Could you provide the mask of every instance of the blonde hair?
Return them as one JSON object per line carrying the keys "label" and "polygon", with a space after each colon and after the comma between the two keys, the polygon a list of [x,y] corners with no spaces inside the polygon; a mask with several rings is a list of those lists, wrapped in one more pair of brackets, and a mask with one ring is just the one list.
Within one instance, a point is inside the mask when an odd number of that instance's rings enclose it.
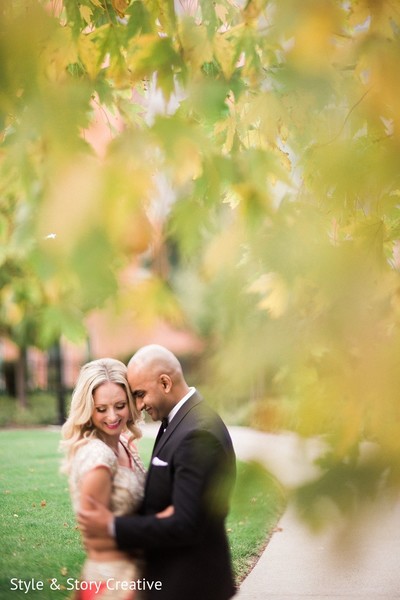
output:
{"label": "blonde hair", "polygon": [[82,367],[75,388],[73,392],[69,415],[61,430],[62,440],[60,444],[61,450],[65,452],[66,456],[61,468],[62,472],[69,473],[71,461],[77,449],[91,439],[95,438],[102,439],[101,434],[93,424],[91,419],[94,408],[94,402],[93,395],[95,390],[104,383],[111,382],[121,386],[126,392],[130,416],[127,422],[127,429],[131,433],[130,440],[141,438],[142,433],[137,424],[141,419],[140,414],[135,405],[127,380],[127,368],[121,361],[110,358],[104,358],[89,362]]}

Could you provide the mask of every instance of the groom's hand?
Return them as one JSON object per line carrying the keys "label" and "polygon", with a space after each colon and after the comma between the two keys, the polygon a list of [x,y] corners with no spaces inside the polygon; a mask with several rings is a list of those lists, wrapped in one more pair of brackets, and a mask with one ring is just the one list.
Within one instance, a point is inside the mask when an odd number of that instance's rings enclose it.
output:
{"label": "groom's hand", "polygon": [[88,496],[85,499],[88,504],[93,507],[90,509],[86,509],[80,508],[77,517],[80,529],[86,541],[90,538],[107,538],[112,539],[110,533],[112,522],[114,518],[112,513],[102,504]]}

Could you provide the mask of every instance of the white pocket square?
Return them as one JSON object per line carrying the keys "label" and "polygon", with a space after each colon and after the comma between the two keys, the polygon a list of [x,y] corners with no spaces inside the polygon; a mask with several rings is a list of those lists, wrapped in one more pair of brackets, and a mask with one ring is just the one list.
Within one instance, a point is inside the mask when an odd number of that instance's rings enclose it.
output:
{"label": "white pocket square", "polygon": [[161,466],[163,467],[168,466],[168,462],[166,462],[162,460],[157,457],[154,457],[152,460],[152,465],[155,466]]}

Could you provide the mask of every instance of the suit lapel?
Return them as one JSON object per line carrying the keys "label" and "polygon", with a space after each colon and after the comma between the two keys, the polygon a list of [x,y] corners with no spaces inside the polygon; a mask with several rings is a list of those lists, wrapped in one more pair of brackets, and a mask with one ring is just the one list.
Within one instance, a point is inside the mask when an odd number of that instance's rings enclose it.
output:
{"label": "suit lapel", "polygon": [[179,410],[177,414],[173,418],[171,422],[164,433],[160,436],[160,432],[162,429],[162,424],[156,438],[152,456],[156,455],[155,454],[155,450],[159,451],[162,448],[178,426],[191,409],[202,401],[202,399],[199,394],[195,392],[192,397],[189,398]]}
{"label": "suit lapel", "polygon": [[163,434],[164,436],[164,428],[162,422],[161,424],[157,434],[154,444],[151,459],[155,454],[155,450],[162,436]]}

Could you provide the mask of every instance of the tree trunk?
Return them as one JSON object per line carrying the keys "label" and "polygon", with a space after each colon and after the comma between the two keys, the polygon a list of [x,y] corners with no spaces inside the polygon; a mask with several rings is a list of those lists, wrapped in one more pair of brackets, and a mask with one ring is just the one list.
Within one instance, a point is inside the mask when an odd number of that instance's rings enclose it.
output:
{"label": "tree trunk", "polygon": [[54,346],[53,350],[54,364],[54,378],[55,390],[57,401],[57,421],[60,426],[65,422],[66,418],[65,395],[65,391],[63,381],[63,368],[62,351],[60,341],[58,341]]}
{"label": "tree trunk", "polygon": [[20,350],[18,359],[16,363],[15,379],[18,407],[22,409],[27,409],[27,348],[23,346]]}

